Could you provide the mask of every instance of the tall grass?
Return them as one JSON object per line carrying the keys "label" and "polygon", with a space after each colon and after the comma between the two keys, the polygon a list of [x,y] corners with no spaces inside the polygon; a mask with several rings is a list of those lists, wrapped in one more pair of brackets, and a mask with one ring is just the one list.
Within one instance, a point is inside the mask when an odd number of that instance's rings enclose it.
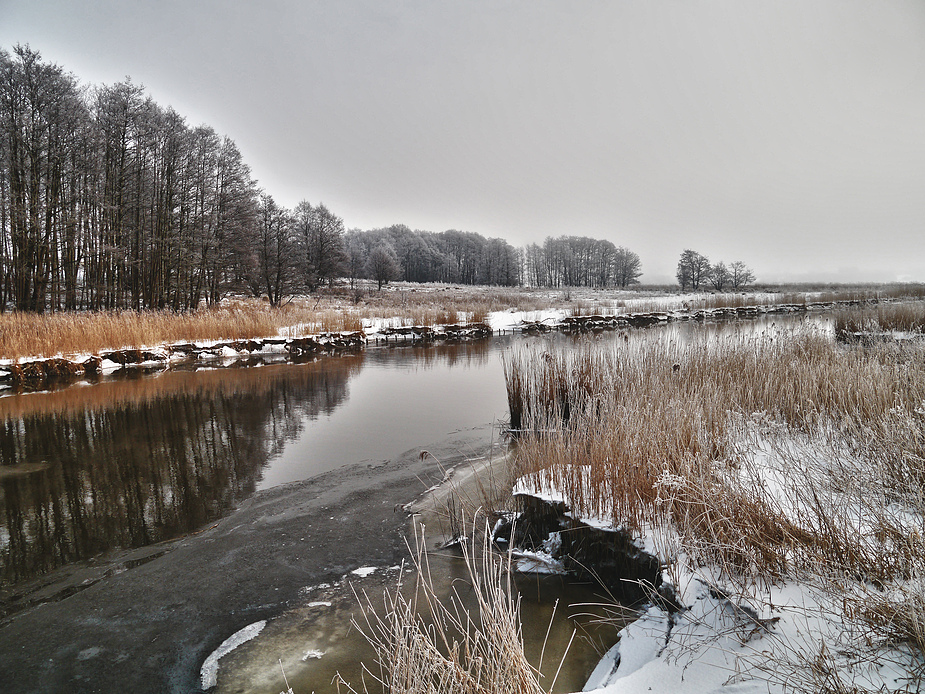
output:
{"label": "tall grass", "polygon": [[925,332],[925,303],[911,302],[894,304],[881,304],[874,308],[850,311],[844,310],[836,312],[834,323],[836,334],[857,333],[905,332],[920,333]]}
{"label": "tall grass", "polygon": [[[883,642],[903,643],[925,657],[925,613],[919,593],[925,562],[925,347],[888,345],[864,349],[840,347],[819,332],[799,331],[782,335],[672,342],[645,334],[615,349],[592,344],[574,352],[518,352],[505,365],[512,420],[521,431],[514,463],[538,488],[554,484],[579,515],[609,517],[615,524],[674,538],[664,546],[667,561],[684,554],[693,564],[719,567],[722,580],[745,596],[756,586],[798,575],[829,586],[843,608],[842,619]],[[846,579],[851,585],[877,587],[861,598],[844,588]]]}
{"label": "tall grass", "polygon": [[[386,596],[385,611],[378,613],[369,597],[362,601],[363,618],[354,622],[376,651],[380,672],[366,671],[384,692],[411,694],[495,694],[499,692],[516,692],[520,694],[542,694],[539,671],[530,664],[525,656],[520,617],[520,596],[512,584],[510,554],[504,559],[492,553],[486,532],[479,552],[479,542],[469,543],[464,552],[467,578],[466,589],[476,598],[477,612],[469,612],[459,594],[444,601],[437,594],[422,536],[418,538],[417,550],[414,555],[415,583],[413,592],[404,591],[401,583]],[[369,683],[364,683],[361,691],[370,692]],[[350,692],[357,692],[352,686],[344,685]]]}

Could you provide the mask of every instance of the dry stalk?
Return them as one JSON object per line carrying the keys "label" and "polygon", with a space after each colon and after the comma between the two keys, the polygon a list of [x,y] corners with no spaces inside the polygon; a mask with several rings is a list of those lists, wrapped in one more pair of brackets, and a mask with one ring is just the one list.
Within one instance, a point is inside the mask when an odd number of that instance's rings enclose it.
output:
{"label": "dry stalk", "polygon": [[[491,550],[487,532],[480,552],[469,542],[463,554],[469,581],[467,588],[476,598],[478,613],[472,614],[464,608],[457,586],[450,600],[442,600],[436,593],[422,534],[416,534],[416,548],[412,560],[415,576],[414,590],[409,594],[401,580],[394,591],[386,593],[384,614],[377,612],[367,595],[360,601],[363,609],[362,621],[354,623],[377,652],[379,672],[367,671],[385,692],[408,694],[493,694],[497,692],[542,693],[538,671],[525,658],[520,623],[520,598],[510,579],[511,557],[499,558]],[[370,692],[365,682],[361,691]]]}

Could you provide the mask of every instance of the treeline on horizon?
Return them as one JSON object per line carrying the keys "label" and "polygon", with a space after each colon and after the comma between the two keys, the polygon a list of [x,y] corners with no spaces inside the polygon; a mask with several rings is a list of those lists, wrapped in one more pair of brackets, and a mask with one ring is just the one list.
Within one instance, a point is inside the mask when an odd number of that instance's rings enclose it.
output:
{"label": "treeline on horizon", "polygon": [[397,225],[372,231],[345,230],[343,220],[325,206],[302,201],[292,211],[281,206],[257,184],[235,143],[205,125],[191,127],[171,108],[163,108],[129,79],[113,85],[87,86],[27,46],[0,51],[0,310],[163,309],[184,310],[219,301],[227,293],[245,291],[277,303],[295,291],[312,291],[338,277],[374,279],[381,285],[392,280],[470,284],[604,287],[634,284],[641,273],[639,256],[611,242],[565,235],[517,250],[505,240],[463,231],[428,232]]}

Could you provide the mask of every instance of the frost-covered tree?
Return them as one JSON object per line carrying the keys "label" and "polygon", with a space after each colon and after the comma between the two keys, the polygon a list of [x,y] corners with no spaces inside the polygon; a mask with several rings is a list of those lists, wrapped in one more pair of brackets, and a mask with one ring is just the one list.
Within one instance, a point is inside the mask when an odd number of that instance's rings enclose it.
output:
{"label": "frost-covered tree", "polygon": [[679,259],[676,271],[676,277],[683,292],[688,289],[697,290],[704,280],[708,279],[711,267],[708,258],[695,251],[686,248]]}
{"label": "frost-covered tree", "polygon": [[719,262],[711,266],[709,274],[709,279],[711,284],[716,290],[721,291],[731,283],[731,275],[729,269],[724,262]]}
{"label": "frost-covered tree", "polygon": [[756,278],[752,270],[741,261],[735,261],[729,265],[730,281],[733,287],[737,289],[748,285],[754,282]]}
{"label": "frost-covered tree", "polygon": [[327,281],[331,282],[342,272],[346,258],[343,221],[322,204],[314,207],[307,201],[303,200],[297,206],[294,211],[296,236],[300,245],[303,280],[307,288],[312,291]]}
{"label": "frost-covered tree", "polygon": [[369,277],[377,282],[378,288],[380,291],[382,286],[398,276],[401,270],[399,262],[394,250],[389,244],[382,242],[373,249],[366,264],[366,270]]}

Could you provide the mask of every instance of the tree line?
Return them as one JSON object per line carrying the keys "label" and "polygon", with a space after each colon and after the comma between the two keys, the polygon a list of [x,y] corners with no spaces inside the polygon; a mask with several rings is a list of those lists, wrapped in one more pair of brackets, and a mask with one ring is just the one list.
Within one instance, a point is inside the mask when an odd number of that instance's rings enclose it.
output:
{"label": "tree line", "polygon": [[576,236],[547,237],[543,245],[531,244],[524,249],[524,270],[526,282],[532,286],[543,287],[577,286],[588,287],[625,287],[638,282],[638,277],[642,274],[640,257],[624,247],[618,247],[610,241]]}
{"label": "tree line", "polygon": [[754,272],[741,261],[732,262],[728,266],[722,261],[712,264],[706,256],[690,249],[685,249],[680,256],[676,270],[676,278],[683,292],[690,289],[695,291],[703,287],[711,287],[719,291],[730,288],[738,289],[753,283],[756,278]]}
{"label": "tree line", "polygon": [[[113,85],[86,86],[27,46],[17,46],[10,52],[0,49],[0,310],[161,309],[185,310],[216,302],[230,291],[266,296],[275,306],[293,293],[313,290],[340,277],[373,279],[380,287],[391,280],[499,285],[622,287],[637,283],[642,271],[638,254],[608,241],[576,236],[559,236],[518,249],[501,239],[464,231],[429,232],[398,225],[372,230],[345,230],[343,220],[324,205],[303,201],[289,210],[258,186],[235,143],[206,125],[191,127],[173,109],[162,107],[129,79]],[[678,276],[682,286],[698,287],[704,270],[693,268]],[[739,286],[734,262],[730,284]]]}

